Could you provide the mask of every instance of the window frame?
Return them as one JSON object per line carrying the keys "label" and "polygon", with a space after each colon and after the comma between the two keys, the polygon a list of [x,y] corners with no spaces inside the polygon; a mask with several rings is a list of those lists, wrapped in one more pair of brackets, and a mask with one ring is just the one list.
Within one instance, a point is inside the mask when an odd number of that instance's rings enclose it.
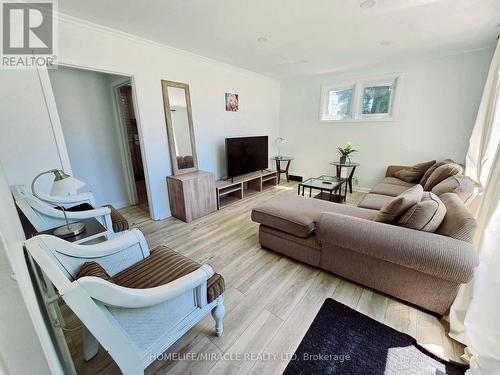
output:
{"label": "window frame", "polygon": [[[362,122],[370,122],[395,121],[399,104],[399,100],[401,89],[402,74],[398,73],[379,76],[363,79],[354,79],[350,81],[339,82],[338,84],[321,85],[320,110],[319,121],[323,123]],[[382,86],[386,86],[391,84],[393,88],[391,94],[388,113],[366,114],[362,114],[362,106],[365,87]],[[352,106],[351,111],[351,116],[338,116],[336,117],[328,116],[328,106],[329,92],[348,88],[353,88]]]}
{"label": "window frame", "polygon": [[[334,85],[322,86],[321,101],[322,103],[320,111],[320,117],[321,121],[346,121],[350,120],[354,118],[355,107],[354,106],[356,90],[355,84],[351,83],[346,85]],[[330,116],[328,113],[328,109],[330,92],[344,91],[345,90],[352,90],[351,107],[350,115],[342,115]]]}

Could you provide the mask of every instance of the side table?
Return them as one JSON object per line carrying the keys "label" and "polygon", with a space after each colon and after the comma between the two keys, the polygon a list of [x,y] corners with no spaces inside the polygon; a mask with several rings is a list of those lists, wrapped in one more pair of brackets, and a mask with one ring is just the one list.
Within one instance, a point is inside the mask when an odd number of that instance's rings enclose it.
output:
{"label": "side table", "polygon": [[340,179],[341,175],[342,168],[350,168],[350,173],[349,171],[347,177],[347,182],[349,186],[349,191],[352,195],[352,178],[353,178],[356,167],[360,165],[359,163],[352,162],[340,163],[339,161],[335,161],[330,163],[330,164],[335,166],[336,168],[336,176]]}
{"label": "side table", "polygon": [[[93,241],[101,237],[105,237],[108,233],[108,231],[98,220],[94,218],[86,219],[77,221],[85,224],[85,231],[78,235],[65,238],[63,239],[66,241],[77,244],[87,243],[88,242]],[[54,232],[58,227],[47,230],[34,233],[32,233],[30,237],[26,236],[28,238],[38,235],[45,234],[53,235]]]}
{"label": "side table", "polygon": [[[288,183],[289,181],[289,176],[288,172],[289,172],[290,163],[293,159],[292,157],[280,156],[276,156],[271,159],[276,161],[277,180],[277,184],[281,183],[280,182],[280,178],[282,173],[285,173],[286,179]],[[281,162],[286,162],[286,166],[285,169],[282,169],[281,164]]]}

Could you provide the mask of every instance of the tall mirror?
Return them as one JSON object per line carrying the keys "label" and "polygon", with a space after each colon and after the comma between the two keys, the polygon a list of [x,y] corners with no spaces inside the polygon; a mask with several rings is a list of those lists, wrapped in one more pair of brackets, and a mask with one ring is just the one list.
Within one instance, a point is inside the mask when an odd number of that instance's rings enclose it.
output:
{"label": "tall mirror", "polygon": [[189,85],[187,84],[170,81],[162,80],[162,86],[165,114],[166,115],[167,129],[173,172],[174,175],[197,171],[198,169],[194,133],[192,118],[191,105],[189,89]]}

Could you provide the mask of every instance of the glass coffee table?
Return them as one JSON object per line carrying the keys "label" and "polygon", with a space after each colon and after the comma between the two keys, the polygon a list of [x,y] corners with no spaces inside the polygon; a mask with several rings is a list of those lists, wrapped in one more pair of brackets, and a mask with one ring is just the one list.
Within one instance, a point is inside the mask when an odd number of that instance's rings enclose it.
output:
{"label": "glass coffee table", "polygon": [[[305,190],[309,188],[309,197],[312,197],[312,193],[313,189],[321,192],[313,197],[316,198],[336,202],[342,202],[346,200],[348,183],[347,183],[348,179],[337,177],[323,175],[317,178],[310,178],[298,184],[298,195],[305,195]],[[343,194],[341,193],[343,188]]]}

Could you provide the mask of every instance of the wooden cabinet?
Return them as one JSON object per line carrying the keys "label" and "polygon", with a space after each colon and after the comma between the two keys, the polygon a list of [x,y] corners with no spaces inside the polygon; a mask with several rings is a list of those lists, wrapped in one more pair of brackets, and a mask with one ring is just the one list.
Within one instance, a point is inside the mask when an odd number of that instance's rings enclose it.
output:
{"label": "wooden cabinet", "polygon": [[167,182],[169,194],[170,207],[173,216],[186,222],[190,222],[195,219],[213,212],[217,209],[215,190],[215,182],[213,173],[202,171],[197,171],[195,172],[167,177]]}

